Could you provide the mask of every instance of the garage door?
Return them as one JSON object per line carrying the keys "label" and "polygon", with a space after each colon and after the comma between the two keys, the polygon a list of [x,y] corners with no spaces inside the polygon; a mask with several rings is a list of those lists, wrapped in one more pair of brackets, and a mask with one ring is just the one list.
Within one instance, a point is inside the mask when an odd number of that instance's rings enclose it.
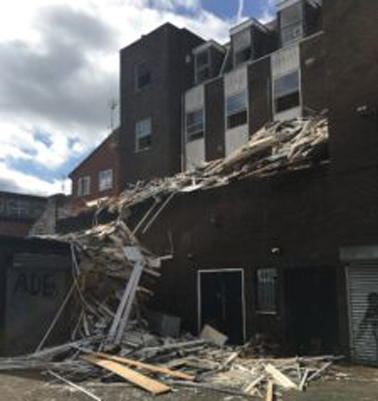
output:
{"label": "garage door", "polygon": [[372,266],[360,265],[352,266],[347,269],[349,306],[350,332],[352,357],[355,362],[378,365],[378,265]]}

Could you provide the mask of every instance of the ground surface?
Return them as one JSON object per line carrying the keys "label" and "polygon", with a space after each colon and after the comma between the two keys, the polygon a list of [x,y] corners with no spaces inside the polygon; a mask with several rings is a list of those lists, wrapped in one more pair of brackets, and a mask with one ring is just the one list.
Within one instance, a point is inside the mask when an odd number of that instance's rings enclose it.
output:
{"label": "ground surface", "polygon": [[[357,367],[350,368],[342,366],[340,380],[323,380],[312,385],[306,393],[291,392],[283,395],[283,401],[378,401],[378,369],[361,368]],[[1,373],[0,378],[0,401],[81,401],[90,400],[89,397],[78,392],[70,390],[67,386],[58,384],[49,376],[43,377],[27,374],[9,374]],[[145,401],[156,401],[157,398],[123,383],[104,384],[100,383],[86,383],[85,388],[89,390],[103,401],[132,401],[136,400]],[[243,398],[207,391],[199,391],[180,388],[174,392],[158,397],[163,401],[224,401],[240,400]]]}

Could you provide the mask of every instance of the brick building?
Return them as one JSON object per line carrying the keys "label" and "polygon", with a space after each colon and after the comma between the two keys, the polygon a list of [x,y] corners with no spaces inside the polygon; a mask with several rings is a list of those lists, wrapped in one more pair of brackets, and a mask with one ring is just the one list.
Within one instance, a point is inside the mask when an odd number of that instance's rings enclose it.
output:
{"label": "brick building", "polygon": [[[206,321],[228,333],[233,342],[242,341],[260,332],[291,347],[296,352],[344,352],[356,361],[378,365],[378,344],[376,337],[378,286],[378,206],[378,44],[378,1],[325,0],[321,3],[308,0],[287,0],[278,5],[276,18],[265,26],[252,18],[231,29],[229,43],[222,45],[212,40],[206,41],[187,31],[166,24],[121,51],[121,101],[120,154],[121,186],[190,169],[204,162],[227,156],[246,142],[263,125],[274,120],[283,120],[328,110],[329,126],[329,163],[311,166],[304,170],[233,182],[225,187],[185,194],[173,198],[151,227],[140,239],[156,254],[172,253],[172,259],[165,263],[151,306],[182,317],[184,327],[196,333]],[[137,206],[127,224],[134,228],[152,205]]]}
{"label": "brick building", "polygon": [[28,235],[29,231],[35,222],[41,215],[43,212],[47,202],[47,198],[43,197],[0,191],[0,235],[11,236],[24,237]]}
{"label": "brick building", "polygon": [[72,181],[72,207],[74,212],[86,206],[88,202],[95,201],[100,199],[117,195],[120,191],[119,176],[119,153],[118,149],[119,143],[119,130],[114,130],[95,150],[72,171],[69,176]]}

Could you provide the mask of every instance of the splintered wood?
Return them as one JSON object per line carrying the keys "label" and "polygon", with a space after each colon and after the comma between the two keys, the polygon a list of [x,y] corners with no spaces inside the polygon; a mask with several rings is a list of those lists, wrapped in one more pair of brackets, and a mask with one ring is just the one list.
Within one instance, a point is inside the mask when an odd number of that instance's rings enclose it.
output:
{"label": "splintered wood", "polygon": [[82,356],[82,359],[108,370],[118,375],[151,393],[156,395],[165,393],[171,391],[170,387],[161,383],[151,379],[137,372],[118,363],[113,361],[100,358],[93,356]]}
{"label": "splintered wood", "polygon": [[[55,373],[60,380],[75,388],[75,381],[85,378],[106,378],[110,375],[114,375],[152,394],[163,394],[175,388],[186,387],[206,391],[212,391],[247,398],[256,397],[274,400],[279,391],[302,391],[315,380],[331,374],[330,369],[332,363],[341,358],[332,356],[277,359],[271,358],[249,358],[240,356],[246,352],[246,346],[221,346],[194,337],[188,334],[176,339],[156,336],[141,328],[134,322],[133,328],[124,333],[121,343],[115,348],[104,351],[98,351],[107,346],[106,337],[98,336],[43,350],[35,354],[13,358],[0,359],[0,370],[47,370]],[[85,387],[78,386],[77,390],[86,393]]]}
{"label": "splintered wood", "polygon": [[[141,312],[148,297],[153,295],[152,286],[159,277],[161,260],[169,259],[172,255],[156,258],[138,242],[137,235],[146,232],[159,223],[162,215],[175,200],[175,194],[199,191],[226,185],[238,180],[275,174],[285,170],[307,169],[313,166],[328,162],[328,123],[324,115],[268,124],[250,137],[249,142],[224,159],[210,162],[194,170],[183,172],[174,176],[135,184],[117,197],[104,202],[95,212],[94,224],[102,211],[114,214],[115,220],[107,224],[95,226],[91,229],[53,237],[71,244],[73,284],[59,313],[52,321],[35,354],[14,358],[0,359],[0,370],[47,370],[71,387],[75,387],[73,379],[104,378],[114,374],[153,394],[163,394],[178,386],[215,391],[247,398],[256,397],[272,401],[279,391],[303,391],[312,382],[322,377],[336,358],[332,356],[287,359],[247,358],[250,343],[240,347],[227,347],[227,336],[210,327],[205,327],[199,339],[188,334],[176,339],[159,337],[148,332]],[[72,327],[71,343],[43,350],[42,348],[67,305],[72,308],[67,326]],[[129,229],[128,225],[136,205],[144,203],[144,215]],[[97,398],[82,387],[75,386],[89,397]],[[70,381],[62,375],[69,374]]]}

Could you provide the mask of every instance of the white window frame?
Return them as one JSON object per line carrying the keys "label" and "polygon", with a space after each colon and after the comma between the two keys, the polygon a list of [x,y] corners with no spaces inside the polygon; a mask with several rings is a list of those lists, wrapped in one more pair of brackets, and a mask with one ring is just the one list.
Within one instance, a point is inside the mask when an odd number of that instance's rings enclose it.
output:
{"label": "white window frame", "polygon": [[[152,139],[152,119],[153,118],[150,117],[136,121],[135,126],[135,151],[136,153],[140,152],[145,151],[151,148],[151,143],[147,146],[141,147],[140,142],[140,140],[147,137],[151,137]],[[138,130],[138,127],[141,127],[143,123],[145,123],[148,122],[147,126],[149,127],[149,130],[143,131]]]}
{"label": "white window frame", "polygon": [[[293,43],[298,41],[302,39],[304,35],[304,6],[302,2],[298,1],[291,4],[281,10],[280,23],[280,36],[282,47],[293,44]],[[282,23],[282,13],[284,12],[291,7],[297,6],[299,5],[301,9],[301,15],[300,19],[296,22],[283,26]],[[298,34],[293,36],[291,39],[287,40],[284,41],[283,35],[283,31],[286,31],[291,28],[295,28],[294,29],[298,30]]]}
{"label": "white window frame", "polygon": [[[202,139],[205,135],[205,112],[204,107],[202,107],[195,110],[188,111],[187,110],[185,119],[186,123],[185,125],[186,133],[186,142],[188,143],[194,141],[198,139]],[[192,127],[196,127],[196,124],[190,125],[189,127],[188,122],[188,117],[190,114],[194,114],[195,113],[202,113],[202,123],[201,127],[198,123],[198,127],[194,131],[190,131],[191,126]],[[202,132],[202,134],[199,138],[195,136]]]}
{"label": "white window frame", "polygon": [[86,196],[90,195],[91,191],[91,180],[90,176],[82,176],[84,177],[79,177],[77,184],[78,185],[77,190],[77,195],[80,196]]}
{"label": "white window frame", "polygon": [[[252,44],[252,34],[251,27],[249,27],[244,30],[234,34],[234,39],[233,39],[236,43],[237,39],[237,36],[246,35],[248,34],[249,36],[248,40],[244,40],[246,44],[242,45],[239,44],[235,43],[234,42],[233,57],[233,65],[235,66],[239,66],[251,60],[253,51]],[[237,62],[237,55],[238,55],[243,52],[249,48],[251,53],[249,59],[241,61],[242,62]]]}
{"label": "white window frame", "polygon": [[108,170],[103,170],[99,172],[99,190],[100,192],[108,190],[113,188],[113,170],[111,169],[106,169]]}
{"label": "white window frame", "polygon": [[[249,108],[248,95],[248,91],[247,89],[243,89],[243,90],[227,95],[225,99],[225,107],[226,127],[226,131],[248,124],[248,112]],[[245,104],[244,106],[232,111],[232,113],[229,112],[229,99],[242,94],[244,94],[245,98]],[[246,113],[246,122],[232,127],[229,127],[229,118],[240,113],[245,111]]]}
{"label": "white window frame", "polygon": [[[210,48],[208,48],[196,54],[195,55],[195,80],[196,84],[202,83],[211,78],[211,55]],[[207,63],[208,64],[204,64],[199,67],[198,64],[198,57],[204,54],[206,53],[208,58]],[[208,69],[209,71],[209,77],[205,79],[199,79],[199,73]]]}
{"label": "white window frame", "polygon": [[[278,115],[290,111],[290,110],[300,108],[302,103],[302,97],[301,99],[302,94],[301,85],[301,72],[300,67],[298,68],[293,70],[279,76],[274,77],[273,80],[272,91],[273,107],[274,115]],[[275,90],[276,82],[286,76],[293,74],[293,73],[297,73],[298,75],[298,88],[294,90],[288,90],[284,93],[279,96],[276,96]],[[276,100],[285,96],[295,93],[296,92],[298,92],[298,104],[290,108],[283,110],[278,111],[276,105]]]}
{"label": "white window frame", "polygon": [[[256,271],[256,281],[257,285],[256,292],[257,299],[256,300],[256,313],[258,314],[277,315],[278,311],[278,301],[277,297],[278,293],[278,269],[274,268],[258,268]],[[265,283],[269,283],[273,288],[273,292],[273,298],[274,304],[272,308],[265,308],[264,305],[260,305],[259,300],[260,291],[261,291],[260,285],[264,284],[264,279],[266,280]],[[273,274],[273,282],[269,282],[269,277],[266,277],[260,280],[259,273],[266,273],[266,276],[269,276],[269,274]]]}

